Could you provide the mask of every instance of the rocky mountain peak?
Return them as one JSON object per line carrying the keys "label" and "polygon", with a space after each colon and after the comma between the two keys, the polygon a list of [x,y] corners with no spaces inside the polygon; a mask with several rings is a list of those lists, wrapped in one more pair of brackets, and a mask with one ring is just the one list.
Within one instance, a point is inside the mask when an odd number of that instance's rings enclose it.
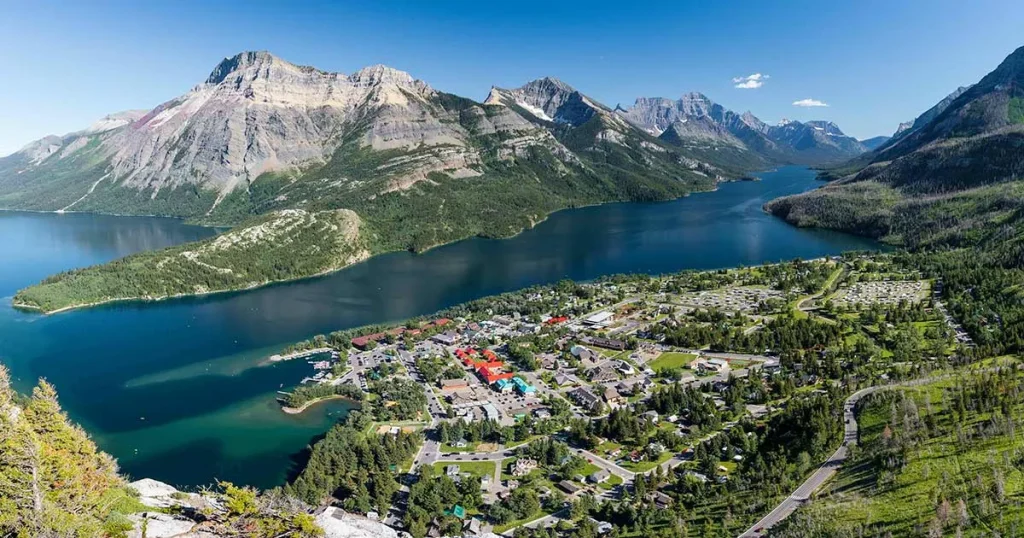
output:
{"label": "rocky mountain peak", "polygon": [[266,72],[269,67],[276,64],[284,64],[295,67],[291,64],[280,59],[266,51],[247,51],[224,59],[215,67],[205,82],[213,85],[220,84],[235,74],[253,70]]}
{"label": "rocky mountain peak", "polygon": [[377,64],[362,68],[354,73],[349,77],[352,82],[357,84],[369,86],[379,84],[385,84],[408,85],[412,84],[416,81],[409,73],[381,64]]}

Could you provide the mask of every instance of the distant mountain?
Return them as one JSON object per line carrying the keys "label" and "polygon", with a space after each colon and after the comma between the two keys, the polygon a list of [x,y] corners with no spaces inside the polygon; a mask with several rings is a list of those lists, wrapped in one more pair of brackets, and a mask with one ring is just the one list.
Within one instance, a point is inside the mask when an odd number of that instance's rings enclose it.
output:
{"label": "distant mountain", "polygon": [[769,126],[749,112],[738,114],[725,108],[699,93],[687,93],[677,100],[661,98],[638,98],[630,108],[617,108],[618,114],[650,133],[679,146],[699,146],[714,143],[727,145],[744,150],[771,162],[806,164],[818,164],[843,161],[868,150],[856,140],[847,136],[833,123],[817,121],[804,123],[785,120],[778,125]]}
{"label": "distant mountain", "polygon": [[770,211],[798,225],[830,227],[873,236],[911,247],[935,245],[955,246],[984,244],[1000,252],[1003,260],[1024,263],[1024,117],[1024,46],[1011,53],[998,67],[973,86],[962,88],[924,113],[899,136],[876,150],[831,172],[837,180],[818,191],[776,200],[766,206]]}
{"label": "distant mountain", "polygon": [[874,150],[883,145],[887,143],[892,137],[882,135],[858,141],[866,148],[870,151]]}

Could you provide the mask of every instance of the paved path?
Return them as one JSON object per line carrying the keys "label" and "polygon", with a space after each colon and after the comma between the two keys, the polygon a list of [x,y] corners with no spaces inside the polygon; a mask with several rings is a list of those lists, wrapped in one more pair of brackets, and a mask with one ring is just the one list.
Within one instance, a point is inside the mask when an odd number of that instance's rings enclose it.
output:
{"label": "paved path", "polygon": [[860,399],[869,394],[886,387],[880,386],[866,388],[856,392],[845,401],[843,413],[845,425],[844,439],[840,447],[809,477],[788,497],[784,500],[774,509],[746,531],[739,536],[745,538],[761,536],[763,532],[789,516],[800,506],[809,500],[810,496],[824,483],[834,475],[847,458],[848,446],[857,443],[858,435],[858,427],[853,410]]}

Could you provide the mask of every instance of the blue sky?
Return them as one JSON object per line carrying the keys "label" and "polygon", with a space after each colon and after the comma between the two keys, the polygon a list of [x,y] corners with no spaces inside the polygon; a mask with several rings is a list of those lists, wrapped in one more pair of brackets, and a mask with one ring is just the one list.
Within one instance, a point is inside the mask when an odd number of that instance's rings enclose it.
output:
{"label": "blue sky", "polygon": [[[891,133],[900,121],[911,119],[960,85],[975,82],[1023,42],[1024,1],[766,2],[576,2],[520,0],[513,2],[466,1],[270,2],[116,2],[28,2],[0,0],[0,155],[9,153],[35,138],[81,129],[107,113],[132,108],[149,108],[178,95],[204,79],[220,59],[244,50],[268,50],[289,61],[345,73],[379,62],[410,72],[438,89],[482,100],[491,85],[514,87],[546,75],[556,76],[608,105],[629,104],[638,96],[674,97],[695,90],[736,111],[750,110],[766,121],[828,119],[858,138]],[[768,76],[758,88],[738,89],[732,80],[758,73]],[[798,107],[793,102],[810,99],[827,103],[829,107]]]}

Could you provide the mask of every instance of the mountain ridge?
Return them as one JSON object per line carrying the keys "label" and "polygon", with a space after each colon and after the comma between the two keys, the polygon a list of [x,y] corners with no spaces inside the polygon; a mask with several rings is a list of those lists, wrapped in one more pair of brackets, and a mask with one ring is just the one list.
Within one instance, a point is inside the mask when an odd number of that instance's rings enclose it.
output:
{"label": "mountain ridge", "polygon": [[1024,47],[1018,48],[976,84],[958,89],[921,115],[901,137],[828,173],[835,181],[816,191],[771,201],[765,209],[797,225],[827,227],[874,237],[910,248],[954,248],[967,245],[981,245],[1000,263],[1016,265],[1024,263],[1024,162],[1020,158],[1024,151]]}

